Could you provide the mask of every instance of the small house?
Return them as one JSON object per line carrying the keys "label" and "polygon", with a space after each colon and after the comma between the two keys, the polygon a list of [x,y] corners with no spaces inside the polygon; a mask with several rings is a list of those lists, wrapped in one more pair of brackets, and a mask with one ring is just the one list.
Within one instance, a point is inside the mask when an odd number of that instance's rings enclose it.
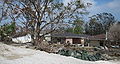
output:
{"label": "small house", "polygon": [[53,34],[51,35],[52,39],[52,43],[53,42],[57,43],[55,42],[64,43],[77,44],[86,44],[84,42],[88,37],[88,35],[83,34],[79,34],[67,33],[63,33],[61,34]]}

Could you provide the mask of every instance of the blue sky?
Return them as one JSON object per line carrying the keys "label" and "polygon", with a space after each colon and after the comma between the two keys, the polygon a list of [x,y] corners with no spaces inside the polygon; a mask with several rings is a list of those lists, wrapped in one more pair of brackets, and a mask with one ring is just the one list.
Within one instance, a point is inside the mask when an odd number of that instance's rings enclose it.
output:
{"label": "blue sky", "polygon": [[89,16],[91,16],[95,14],[104,12],[111,13],[115,16],[116,20],[120,21],[120,0],[90,0],[88,1],[94,4],[89,8],[88,9],[89,13],[90,12]]}
{"label": "blue sky", "polygon": [[[120,0],[81,0],[84,1],[86,3],[92,3],[93,5],[92,6],[87,8],[87,10],[91,13],[87,16],[89,17],[96,14],[105,12],[110,13],[114,14],[112,15],[115,16],[116,20],[120,21]],[[67,3],[71,0],[61,0],[65,3]]]}
{"label": "blue sky", "polygon": [[97,6],[108,3],[114,1],[112,0],[93,0],[98,3],[95,5],[99,5]]}
{"label": "blue sky", "polygon": [[[94,4],[86,9],[91,13],[87,16],[89,17],[96,14],[103,13],[103,12],[110,13],[114,16],[115,16],[116,20],[120,21],[120,0],[82,0],[86,5],[86,3],[90,3]],[[62,0],[65,2],[63,3],[67,3],[72,0]]]}

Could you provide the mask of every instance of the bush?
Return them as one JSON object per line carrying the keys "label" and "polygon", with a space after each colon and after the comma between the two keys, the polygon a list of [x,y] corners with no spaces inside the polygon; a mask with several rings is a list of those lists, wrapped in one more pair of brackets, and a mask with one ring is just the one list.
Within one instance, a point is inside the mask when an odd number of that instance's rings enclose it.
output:
{"label": "bush", "polygon": [[0,27],[0,38],[2,41],[5,40],[6,37],[12,35],[15,31],[15,22],[13,22],[9,24],[5,24],[1,26]]}
{"label": "bush", "polygon": [[69,50],[61,49],[63,50],[59,50],[58,53],[58,54],[66,56],[71,56],[75,58],[84,60],[93,61],[97,61],[102,59],[100,58],[102,58],[100,53],[98,53],[91,55],[86,51],[84,50],[80,51],[76,50]]}

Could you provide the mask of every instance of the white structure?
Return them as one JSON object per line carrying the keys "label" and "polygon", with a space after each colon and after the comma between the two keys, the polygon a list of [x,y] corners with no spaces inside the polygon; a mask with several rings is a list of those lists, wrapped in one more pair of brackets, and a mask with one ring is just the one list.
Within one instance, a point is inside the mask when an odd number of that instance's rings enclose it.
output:
{"label": "white structure", "polygon": [[21,37],[12,38],[12,41],[18,43],[25,43],[33,41],[32,40],[31,35],[29,34],[26,35]]}
{"label": "white structure", "polygon": [[[33,41],[32,40],[31,36],[32,35],[28,34],[27,35],[19,37],[13,38],[12,39],[13,42],[20,43],[25,43]],[[49,35],[45,35],[45,38],[47,41],[51,41],[51,37],[47,37],[51,34],[47,34]]]}
{"label": "white structure", "polygon": [[81,42],[83,48],[84,46],[84,39],[81,39]]}
{"label": "white structure", "polygon": [[66,43],[68,43],[72,44],[73,43],[73,39],[69,38],[67,38],[66,41]]}

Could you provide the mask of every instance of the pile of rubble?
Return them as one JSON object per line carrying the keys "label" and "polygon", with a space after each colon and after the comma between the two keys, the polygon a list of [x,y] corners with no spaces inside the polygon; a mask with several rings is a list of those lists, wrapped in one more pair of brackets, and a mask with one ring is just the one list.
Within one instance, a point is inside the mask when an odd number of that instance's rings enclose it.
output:
{"label": "pile of rubble", "polygon": [[77,50],[71,50],[61,49],[63,50],[59,50],[58,54],[66,56],[71,56],[75,58],[84,60],[93,61],[104,60],[104,56],[103,58],[102,55],[100,53],[90,54],[86,51],[84,50],[79,51]]}

